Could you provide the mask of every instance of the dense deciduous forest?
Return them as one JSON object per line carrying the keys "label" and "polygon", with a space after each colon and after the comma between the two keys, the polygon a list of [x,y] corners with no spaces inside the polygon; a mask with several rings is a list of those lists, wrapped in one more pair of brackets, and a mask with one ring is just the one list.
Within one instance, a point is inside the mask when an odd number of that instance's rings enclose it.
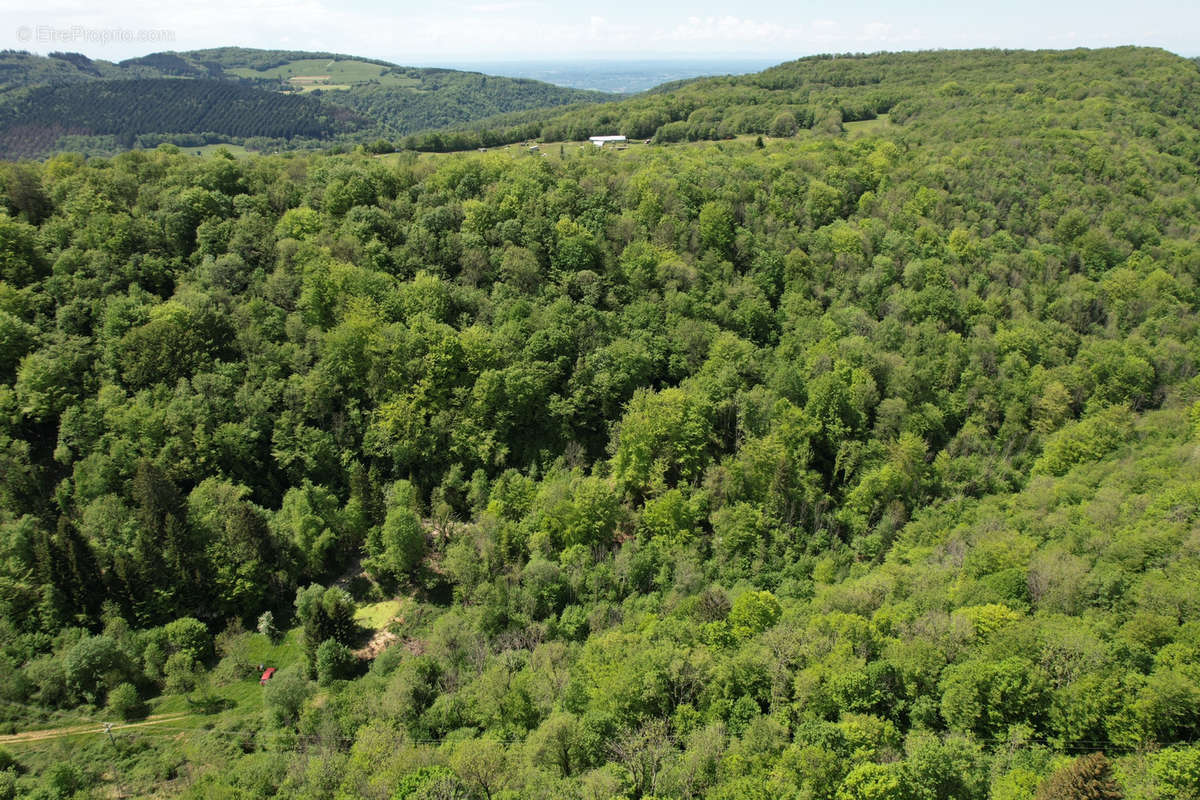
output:
{"label": "dense deciduous forest", "polygon": [[[1200,792],[1200,494],[1198,66],[1156,50],[1081,53],[937,53],[800,61],[746,80],[688,84],[652,101],[716,109],[717,124],[759,113],[759,93],[839,84],[887,100],[889,124],[796,126],[789,136],[548,154],[188,156],[169,146],[90,161],[74,155],[0,167],[0,719],[17,731],[150,716],[144,727],[0,741],[0,797],[603,798],[801,798],[919,800],[1196,797]],[[259,665],[280,670],[260,687]]]}

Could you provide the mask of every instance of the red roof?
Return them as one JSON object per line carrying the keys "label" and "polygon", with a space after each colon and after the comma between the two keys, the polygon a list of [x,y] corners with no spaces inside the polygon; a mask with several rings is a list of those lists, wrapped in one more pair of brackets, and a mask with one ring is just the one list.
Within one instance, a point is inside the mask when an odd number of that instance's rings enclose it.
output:
{"label": "red roof", "polygon": [[273,675],[276,671],[276,668],[270,667],[265,670],[261,676],[260,683],[265,683],[270,680]]}

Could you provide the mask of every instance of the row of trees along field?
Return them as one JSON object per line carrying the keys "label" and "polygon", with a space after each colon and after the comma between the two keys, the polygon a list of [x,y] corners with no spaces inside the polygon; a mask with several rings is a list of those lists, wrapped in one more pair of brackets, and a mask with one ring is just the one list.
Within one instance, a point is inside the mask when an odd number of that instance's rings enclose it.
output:
{"label": "row of trees along field", "polygon": [[[358,798],[973,798],[1196,797],[1200,783],[1200,630],[1197,626],[1198,305],[1196,65],[1153,51],[1105,51],[1050,57],[954,54],[879,57],[881,91],[894,67],[935,63],[1001,84],[1056,84],[1063,63],[1104,89],[1064,93],[903,86],[904,122],[849,136],[823,129],[759,146],[742,142],[527,154],[193,157],[168,146],[89,161],[72,155],[0,167],[0,712],[11,729],[174,711],[183,716],[115,734],[8,743],[0,751],[0,797],[140,796]],[[282,668],[260,688],[257,664]]]}

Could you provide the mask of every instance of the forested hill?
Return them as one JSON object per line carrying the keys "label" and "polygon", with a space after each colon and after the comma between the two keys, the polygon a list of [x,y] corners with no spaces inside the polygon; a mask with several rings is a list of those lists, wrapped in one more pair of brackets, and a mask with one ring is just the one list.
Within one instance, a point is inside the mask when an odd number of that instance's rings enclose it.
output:
{"label": "forested hill", "polygon": [[496,114],[611,99],[611,95],[563,88],[540,82],[450,70],[403,67],[377,60],[327,53],[223,48],[179,53],[157,53],[114,64],[67,52],[44,57],[13,51],[0,52],[0,157],[36,157],[73,146],[104,152],[171,141],[184,146],[222,140],[272,149],[375,139],[460,124]]}
{"label": "forested hill", "polygon": [[[773,96],[842,117],[782,135],[608,149],[564,146],[458,154],[195,156],[173,148],[0,165],[0,716],[9,729],[83,728],[0,740],[0,797],[529,798],[924,800],[1170,799],[1200,795],[1200,141],[1197,66],[1158,50],[1063,53],[962,52],[811,60],[611,106],[620,114],[654,110],[635,103],[703,103],[669,126],[786,113]],[[887,99],[890,119],[848,121],[832,97]],[[99,721],[146,719],[102,736]]]}
{"label": "forested hill", "polygon": [[652,137],[658,143],[722,139],[741,134],[789,136],[802,129],[839,131],[845,123],[889,118],[892,123],[929,120],[935,136],[956,135],[944,126],[973,125],[981,113],[1018,131],[1028,127],[1098,125],[1113,111],[1182,116],[1195,125],[1200,112],[1192,103],[1200,73],[1195,62],[1161,50],[1129,47],[1104,50],[1038,51],[979,50],[808,57],[749,75],[698,79],[610,104],[484,119],[457,132],[408,137],[405,147],[450,150],[536,138],[552,141],[585,139],[596,132],[621,133],[636,139]]}
{"label": "forested hill", "polygon": [[8,106],[0,106],[0,153],[34,155],[51,150],[62,134],[112,135],[121,146],[132,147],[139,135],[211,133],[231,139],[255,137],[287,139],[331,140],[336,134],[360,130],[368,124],[366,119],[346,109],[324,104],[314,98],[263,91],[225,81],[152,78],[133,80],[108,80],[36,88]]}
{"label": "forested hill", "polygon": [[229,48],[185,52],[178,55],[193,63],[219,68],[226,77],[234,77],[263,87],[316,92],[333,102],[345,105],[378,122],[389,136],[456,125],[507,112],[518,112],[582,102],[597,103],[614,99],[612,95],[599,92],[570,89],[534,80],[493,76],[450,69],[405,67],[378,60],[337,54]]}

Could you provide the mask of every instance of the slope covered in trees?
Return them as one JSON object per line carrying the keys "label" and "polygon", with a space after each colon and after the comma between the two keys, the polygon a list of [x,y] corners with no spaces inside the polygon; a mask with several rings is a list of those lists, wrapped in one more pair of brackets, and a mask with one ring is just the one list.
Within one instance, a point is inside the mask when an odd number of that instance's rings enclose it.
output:
{"label": "slope covered in trees", "polygon": [[1200,73],[1195,64],[1160,50],[1130,47],[1099,51],[1016,51],[982,50],[892,54],[815,56],[786,63],[753,75],[701,79],[649,92],[614,104],[582,107],[566,112],[545,109],[533,115],[511,115],[483,120],[468,127],[454,140],[441,134],[409,137],[404,145],[421,149],[438,150],[536,138],[552,141],[585,139],[599,131],[667,142],[725,139],[743,133],[785,138],[804,128],[837,133],[844,123],[871,120],[890,111],[891,121],[927,123],[935,136],[957,135],[943,126],[1002,124],[1017,134],[1034,127],[1104,127],[1118,104],[1125,124],[1157,125],[1156,115],[1185,118],[1194,126],[1199,112],[1188,99],[1195,96]]}
{"label": "slope covered in trees", "polygon": [[534,80],[509,78],[448,69],[404,67],[383,61],[335,54],[294,51],[264,51],[241,48],[219,48],[181,54],[192,61],[222,68],[227,76],[253,81],[262,86],[282,85],[295,89],[292,79],[310,72],[331,73],[328,81],[334,88],[322,89],[320,84],[314,84],[330,102],[344,105],[377,122],[386,135],[393,136],[462,124],[503,113],[521,113],[529,110],[584,102],[599,103],[613,98],[601,92],[574,90]]}
{"label": "slope covered in trees", "polygon": [[[891,124],[846,134],[831,125],[778,138],[538,155],[519,150],[467,155],[189,157],[170,147],[87,161],[71,156],[0,168],[0,710],[14,730],[76,720],[188,711],[183,720],[93,736],[0,744],[0,796],[341,797],[999,799],[1070,796],[1187,797],[1200,792],[1200,633],[1197,629],[1200,262],[1195,64],[1154,50],[1064,54],[920,54],[846,60],[882,94],[897,74]],[[721,115],[758,112],[752,91]],[[256,664],[283,668],[260,688]],[[913,76],[946,59],[924,89]]]}
{"label": "slope covered in trees", "polygon": [[88,136],[112,135],[129,146],[140,134],[215,133],[229,138],[324,139],[365,127],[367,121],[350,111],[322,104],[314,98],[270,92],[223,81],[155,79],[96,81],[33,89],[19,101],[0,109],[0,151],[12,156],[34,156],[48,149],[64,133]]}
{"label": "slope covered in trees", "polygon": [[17,51],[0,52],[0,157],[42,157],[54,151],[62,135],[115,137],[96,141],[99,147],[126,149],[154,134],[220,135],[227,141],[269,140],[274,147],[357,138],[365,140],[467,123],[488,115],[611,99],[603,93],[574,90],[539,82],[451,70],[403,67],[381,61],[328,53],[221,48],[179,53],[158,53],[117,63],[91,60],[77,53],[56,53],[47,58]]}

